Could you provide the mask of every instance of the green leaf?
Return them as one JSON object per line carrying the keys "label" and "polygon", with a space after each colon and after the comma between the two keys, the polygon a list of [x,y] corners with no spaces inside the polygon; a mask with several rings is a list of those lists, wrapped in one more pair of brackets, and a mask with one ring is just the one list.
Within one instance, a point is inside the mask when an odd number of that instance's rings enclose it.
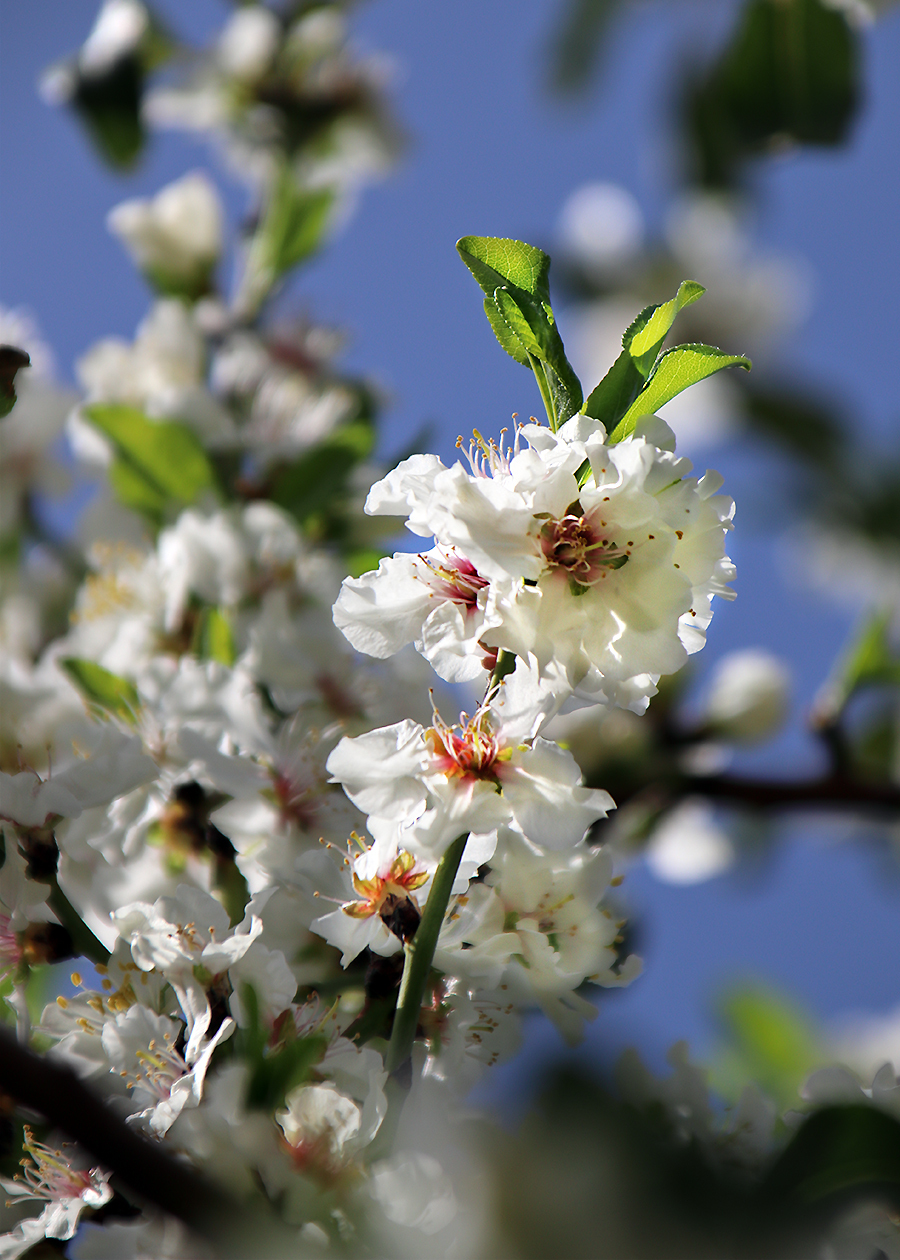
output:
{"label": "green leaf", "polygon": [[656,361],[663,343],[679,311],[700,298],[706,290],[695,281],[683,281],[674,298],[665,303],[648,306],[639,313],[623,335],[623,350],[609,371],[589,396],[582,409],[585,414],[598,420],[611,432],[639,394]]}
{"label": "green leaf", "polygon": [[605,49],[610,30],[625,0],[570,0],[567,12],[555,37],[551,55],[550,86],[561,95],[573,96],[587,88],[591,76]]}
{"label": "green leaf", "polygon": [[[284,1103],[286,1093],[309,1078],[313,1069],[321,1060],[327,1048],[327,1037],[318,1034],[286,1040],[274,1051],[268,1049],[269,1031],[260,1021],[258,998],[252,986],[246,983],[241,986],[240,994],[246,1018],[246,1025],[239,1034],[243,1044],[243,1056],[247,1063],[248,1071],[245,1105],[249,1108],[271,1112]],[[289,1023],[285,1029],[286,1034],[290,1029]]]}
{"label": "green leaf", "polygon": [[549,256],[538,248],[523,242],[507,238],[467,236],[459,240],[456,247],[462,259],[488,297],[492,298],[496,288],[510,285],[514,288],[549,303]]}
{"label": "green leaf", "polygon": [[24,350],[8,345],[0,345],[0,420],[8,415],[12,410],[17,399],[14,382],[16,374],[21,368],[30,366],[30,357]]}
{"label": "green leaf", "polygon": [[230,667],[234,665],[236,658],[236,651],[232,626],[227,614],[219,607],[210,607],[203,610],[199,623],[197,641],[197,655],[203,659],[216,661]]}
{"label": "green leaf", "polygon": [[762,1196],[808,1208],[831,1196],[845,1196],[849,1190],[860,1196],[867,1186],[871,1197],[886,1199],[895,1212],[900,1208],[900,1124],[894,1117],[870,1104],[825,1107],[810,1115],[767,1174],[761,1188]]}
{"label": "green leaf", "polygon": [[71,103],[100,154],[111,166],[124,170],[134,167],[140,156],[147,138],[141,118],[141,103],[144,86],[144,71],[138,56],[130,55],[117,60],[106,72],[90,75],[80,74]]}
{"label": "green leaf", "polygon": [[685,94],[686,131],[693,143],[694,180],[710,187],[729,187],[738,181],[743,164],[751,157],[785,149],[785,144],[838,145],[846,140],[860,101],[860,43],[842,11],[822,0],[754,0],[742,7],[738,28],[723,54],[704,78],[692,67]]}
{"label": "green leaf", "polygon": [[339,428],[326,440],[313,448],[291,464],[281,469],[275,477],[270,496],[273,501],[304,522],[319,513],[330,509],[345,491],[353,468],[370,454],[375,440],[374,426],[367,420],[357,420]]}
{"label": "green leaf", "polygon": [[617,442],[633,433],[638,419],[645,415],[652,415],[683,390],[724,368],[738,366],[750,371],[751,363],[745,356],[729,355],[715,347],[697,344],[675,346],[661,356],[652,375],[609,437],[610,444]]}
{"label": "green leaf", "polygon": [[308,190],[299,185],[286,164],[281,168],[270,189],[264,213],[250,250],[256,251],[255,261],[263,271],[270,274],[270,284],[315,252],[321,245],[335,200],[334,191],[327,188]]}
{"label": "green leaf", "polygon": [[580,383],[567,359],[549,300],[549,256],[534,246],[512,239],[468,236],[457,242],[457,250],[485,294],[485,313],[502,348],[519,363],[531,367],[534,372],[554,431],[580,409],[583,398]]}
{"label": "green leaf", "polygon": [[834,722],[855,692],[869,686],[900,686],[900,650],[893,644],[891,634],[893,619],[890,609],[870,616],[863,624],[837,665],[832,676],[817,699],[815,707],[815,719],[820,723]]}
{"label": "green leaf", "polygon": [[99,715],[111,714],[134,724],[141,707],[141,702],[137,690],[132,682],[109,671],[95,662],[75,657],[67,657],[60,660],[60,666],[88,703],[92,710]]}
{"label": "green leaf", "polygon": [[717,1008],[729,1042],[729,1050],[723,1055],[717,1068],[718,1083],[724,1094],[736,1096],[749,1079],[754,1081],[783,1107],[797,1105],[799,1087],[805,1077],[821,1062],[822,1050],[814,1029],[798,1010],[784,998],[760,988],[746,987],[733,990],[720,1001]]}
{"label": "green leaf", "polygon": [[211,465],[199,440],[189,428],[173,421],[152,421],[135,408],[122,404],[94,404],[84,408],[83,415],[112,442],[116,457],[109,477],[123,503],[159,520],[169,505],[178,506],[194,502],[202,492],[213,488],[215,480]]}
{"label": "green leaf", "polygon": [[674,298],[641,314],[625,335],[623,344],[630,352],[638,370],[645,378],[649,376],[656,361],[663,342],[680,311],[700,298],[706,291],[704,287],[695,281],[684,281],[680,285]]}

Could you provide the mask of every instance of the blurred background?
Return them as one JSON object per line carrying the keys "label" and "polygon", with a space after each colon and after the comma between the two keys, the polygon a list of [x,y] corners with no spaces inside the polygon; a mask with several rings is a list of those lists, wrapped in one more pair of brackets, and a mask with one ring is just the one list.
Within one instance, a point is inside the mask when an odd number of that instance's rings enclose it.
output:
{"label": "blurred background", "polygon": [[[352,11],[354,44],[377,59],[398,128],[397,165],[360,194],[352,215],[279,297],[279,308],[346,330],[341,369],[370,379],[383,399],[378,455],[386,465],[412,447],[452,457],[457,434],[495,431],[540,406],[532,377],[498,350],[453,243],[463,234],[514,236],[552,253],[554,298],[562,335],[588,390],[612,363],[623,328],[646,303],[666,300],[685,277],[709,290],[678,327],[679,340],[709,341],[755,360],[748,381],[717,377],[676,400],[665,414],[694,465],[719,469],[739,506],[730,551],[738,566],[737,603],[719,607],[699,664],[654,706],[656,725],[568,735],[586,770],[627,808],[610,839],[624,855],[637,850],[621,890],[647,970],[632,988],[603,995],[585,1044],[565,1055],[604,1064],[631,1043],[658,1069],[671,1042],[684,1037],[696,1059],[717,1060],[723,1079],[747,1014],[736,994],[775,993],[763,1016],[813,1038],[896,1012],[900,1042],[900,1005],[894,960],[900,941],[900,830],[882,811],[842,809],[824,799],[772,810],[764,790],[713,799],[699,790],[706,775],[725,773],[761,784],[814,780],[837,765],[872,784],[898,780],[896,690],[855,697],[847,647],[862,633],[880,663],[866,683],[891,678],[890,622],[900,604],[900,467],[896,375],[898,359],[900,8],[796,3],[795,62],[769,64],[752,5],[724,0],[520,0],[514,7],[464,0],[439,8],[373,0]],[[43,70],[82,44],[96,14],[95,0],[5,0],[0,65],[3,135],[3,304],[30,313],[55,354],[59,381],[74,382],[76,361],[102,336],[131,338],[147,307],[147,288],[104,222],[110,208],[127,197],[149,196],[190,168],[211,170],[237,227],[248,214],[248,194],[225,156],[191,133],[156,131],[128,169],[106,166],[70,111],[48,107],[37,92]],[[715,730],[715,672],[726,656],[760,648],[782,663],[790,685],[755,731]],[[481,1098],[509,1108],[547,1059],[565,1053],[554,1028],[535,1017],[523,1054],[489,1078]],[[157,0],[156,11],[184,41],[203,44],[232,7],[215,0]],[[643,778],[661,765],[700,782],[665,799],[649,798]],[[86,499],[79,487],[42,505],[50,528],[66,531]],[[837,754],[828,703],[841,717]]]}

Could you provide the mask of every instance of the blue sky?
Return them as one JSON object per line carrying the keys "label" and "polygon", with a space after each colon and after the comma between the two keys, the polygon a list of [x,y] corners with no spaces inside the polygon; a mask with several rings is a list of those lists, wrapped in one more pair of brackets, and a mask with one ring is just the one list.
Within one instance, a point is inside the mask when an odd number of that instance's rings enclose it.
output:
{"label": "blue sky", "polygon": [[[500,352],[484,320],[478,293],[453,246],[466,233],[515,236],[548,246],[565,197],[588,179],[618,181],[637,196],[651,225],[660,222],[674,184],[670,123],[671,70],[690,52],[717,45],[729,27],[735,5],[721,0],[634,3],[616,31],[602,80],[586,101],[574,106],[551,101],[542,88],[544,42],[561,7],[546,0],[519,0],[513,5],[464,0],[441,6],[374,0],[358,9],[354,27],[360,47],[383,51],[393,61],[396,114],[410,137],[406,155],[392,178],[364,193],[357,215],[291,291],[294,305],[350,330],[347,365],[376,378],[388,397],[382,448],[390,454],[428,422],[445,457],[459,432],[500,427],[514,410],[527,415],[539,402],[530,376]],[[664,887],[640,870],[625,885],[646,921],[647,975],[605,1004],[590,1044],[596,1050],[634,1037],[652,1049],[684,1035],[702,1049],[710,1040],[709,995],[731,976],[757,974],[802,998],[821,1019],[853,1009],[885,1010],[900,1002],[892,961],[900,939],[900,886],[872,847],[836,843],[828,819],[786,826],[785,843],[768,870],[749,880],[733,873],[694,889]],[[124,178],[102,168],[70,115],[45,107],[34,89],[39,70],[80,43],[94,18],[95,0],[5,0],[0,65],[4,181],[0,195],[4,248],[2,301],[34,312],[67,377],[75,358],[101,335],[130,336],[147,309],[147,291],[103,223],[109,207],[128,196],[147,195],[193,166],[207,166],[223,179],[233,220],[245,209],[243,197],[206,145],[172,132],[155,137],[141,168]],[[899,413],[895,380],[900,204],[897,122],[900,112],[900,8],[894,8],[864,37],[866,104],[848,149],[781,156],[760,170],[754,232],[758,246],[802,256],[815,276],[813,310],[780,354],[832,396],[849,402],[864,441],[895,443]],[[800,732],[802,714],[854,621],[853,610],[812,590],[783,562],[781,536],[752,508],[743,514],[740,507],[732,554],[739,565],[739,601],[718,611],[703,667],[729,649],[761,643],[791,660],[797,674],[794,730],[752,763],[782,771],[785,757],[814,768],[817,752]],[[728,484],[766,488],[768,465],[739,444],[711,454]],[[181,33],[202,37],[231,7],[213,0],[158,4]],[[541,1050],[554,1043],[540,1032]]]}

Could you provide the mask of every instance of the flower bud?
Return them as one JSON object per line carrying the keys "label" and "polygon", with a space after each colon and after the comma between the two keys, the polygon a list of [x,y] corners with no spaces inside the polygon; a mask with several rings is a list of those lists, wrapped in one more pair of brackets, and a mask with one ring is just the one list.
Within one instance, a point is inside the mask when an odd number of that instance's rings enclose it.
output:
{"label": "flower bud", "polygon": [[788,708],[789,674],[783,662],[766,652],[756,649],[730,653],[719,662],[713,674],[704,716],[705,724],[717,737],[730,741],[745,743],[761,742],[776,732],[784,722]]}
{"label": "flower bud", "polygon": [[107,227],[120,238],[136,263],[160,292],[195,298],[208,291],[212,273],[222,249],[223,231],[221,206],[216,189],[204,173],[196,171],[168,185],[150,200],[137,199],[124,202],[113,208],[107,219]]}

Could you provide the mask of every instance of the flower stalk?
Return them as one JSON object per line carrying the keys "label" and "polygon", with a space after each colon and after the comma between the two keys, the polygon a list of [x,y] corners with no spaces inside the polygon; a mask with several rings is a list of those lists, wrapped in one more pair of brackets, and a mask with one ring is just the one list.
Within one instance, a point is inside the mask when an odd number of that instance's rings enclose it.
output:
{"label": "flower stalk", "polygon": [[74,948],[80,956],[86,957],[94,964],[106,965],[110,958],[110,952],[87,926],[78,912],[65,895],[54,876],[51,883],[47,901],[60,921],[70,934]]}
{"label": "flower stalk", "polygon": [[444,853],[436,870],[422,917],[414,937],[405,947],[405,960],[391,1037],[385,1060],[386,1071],[393,1076],[409,1060],[417,1029],[424,995],[438,939],[468,835],[464,833],[455,839]]}

